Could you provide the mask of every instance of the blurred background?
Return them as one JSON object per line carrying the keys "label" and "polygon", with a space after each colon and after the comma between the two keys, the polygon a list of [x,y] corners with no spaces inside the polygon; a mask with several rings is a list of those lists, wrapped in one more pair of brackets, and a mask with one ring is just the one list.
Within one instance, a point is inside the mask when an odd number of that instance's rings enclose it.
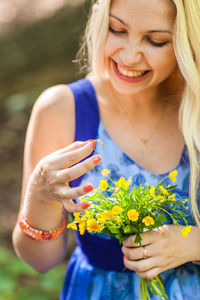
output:
{"label": "blurred background", "polygon": [[15,224],[19,207],[22,172],[23,149],[26,130],[32,107],[39,94],[45,89],[53,85],[71,82],[83,76],[79,71],[78,65],[73,62],[79,47],[81,36],[84,30],[91,1],[83,0],[0,0],[0,168],[0,265],[0,300],[23,300],[27,299],[48,300],[58,299],[63,280],[68,258],[74,247],[74,240],[73,233],[70,233],[70,241],[65,261],[47,274],[38,274],[18,258],[13,251],[11,238],[13,228]]}

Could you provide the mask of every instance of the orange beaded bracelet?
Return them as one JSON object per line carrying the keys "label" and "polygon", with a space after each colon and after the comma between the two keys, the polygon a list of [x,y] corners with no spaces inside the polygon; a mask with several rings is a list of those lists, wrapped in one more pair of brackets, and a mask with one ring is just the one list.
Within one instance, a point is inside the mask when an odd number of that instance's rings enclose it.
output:
{"label": "orange beaded bracelet", "polygon": [[56,228],[54,230],[46,231],[41,230],[33,228],[28,221],[24,218],[23,214],[19,213],[18,218],[18,223],[22,232],[29,237],[34,240],[41,241],[49,241],[58,237],[63,232],[66,227],[66,222],[67,224],[66,218],[63,217],[61,224]]}

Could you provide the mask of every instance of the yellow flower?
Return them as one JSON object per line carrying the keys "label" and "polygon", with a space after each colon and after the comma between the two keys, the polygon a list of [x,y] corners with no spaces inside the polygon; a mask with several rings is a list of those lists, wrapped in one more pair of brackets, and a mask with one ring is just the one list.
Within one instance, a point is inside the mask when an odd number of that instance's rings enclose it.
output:
{"label": "yellow flower", "polygon": [[186,210],[189,210],[189,206],[186,206]]}
{"label": "yellow flower", "polygon": [[113,216],[112,212],[105,212],[105,214],[104,212],[100,218],[101,223],[102,222],[106,222],[108,220],[113,218]]}
{"label": "yellow flower", "polygon": [[128,180],[125,182],[125,187],[126,187],[130,186],[131,182],[132,181]]}
{"label": "yellow flower", "polygon": [[81,220],[82,222],[87,221],[87,215],[83,215],[85,216],[82,216]]}
{"label": "yellow flower", "polygon": [[175,182],[176,182],[177,170],[173,170],[175,171],[170,172],[169,176],[172,181]]}
{"label": "yellow flower", "polygon": [[153,218],[150,216],[148,216],[144,218],[143,217],[142,222],[146,225],[144,226],[154,225],[154,223],[155,223]]}
{"label": "yellow flower", "polygon": [[116,205],[112,208],[112,214],[115,214],[113,215],[118,214],[122,212],[122,208],[120,206]]}
{"label": "yellow flower", "polygon": [[155,187],[152,186],[150,189],[150,195],[153,197],[155,197]]}
{"label": "yellow flower", "polygon": [[80,216],[80,212],[76,213],[73,214],[73,215],[76,222],[79,223],[81,221]]}
{"label": "yellow flower", "polygon": [[181,202],[186,203],[188,202],[188,199],[185,199],[185,200]]}
{"label": "yellow flower", "polygon": [[83,235],[84,234],[87,227],[87,223],[88,222],[84,221],[80,223],[79,226],[79,230],[81,235]]}
{"label": "yellow flower", "polygon": [[80,199],[81,203],[87,202],[87,199],[83,197],[78,198]]}
{"label": "yellow flower", "polygon": [[115,185],[119,188],[124,187],[128,187],[130,185],[131,181],[129,180],[125,181],[127,180],[123,177],[119,177],[121,178],[116,182],[115,181]]}
{"label": "yellow flower", "polygon": [[159,186],[161,191],[164,195],[169,195],[168,191],[161,185]]}
{"label": "yellow flower", "polygon": [[100,183],[99,188],[104,191],[105,190],[108,188],[108,182],[105,180],[101,180]]}
{"label": "yellow flower", "polygon": [[139,214],[137,210],[135,209],[130,209],[129,211],[128,209],[127,215],[129,220],[133,221],[137,221],[139,216]]}
{"label": "yellow flower", "polygon": [[188,235],[191,230],[192,226],[190,225],[183,227],[181,231],[182,236],[184,237],[188,236]]}
{"label": "yellow flower", "polygon": [[175,194],[173,194],[170,196],[170,200],[173,202],[175,202],[176,201],[175,196]]}
{"label": "yellow flower", "polygon": [[97,222],[94,218],[92,218],[88,220],[87,223],[87,230],[90,232],[100,232],[100,227]]}
{"label": "yellow flower", "polygon": [[67,228],[70,228],[74,230],[77,230],[77,225],[75,223],[71,223],[67,225]]}
{"label": "yellow flower", "polygon": [[111,171],[107,169],[103,169],[101,173],[103,176],[108,176],[110,172]]}
{"label": "yellow flower", "polygon": [[156,198],[157,199],[162,201],[160,202],[164,202],[166,200],[165,196],[161,195],[157,195]]}
{"label": "yellow flower", "polygon": [[122,188],[122,184],[126,182],[124,181],[126,181],[124,177],[120,177],[120,178],[115,184],[116,186],[120,188],[121,186]]}
{"label": "yellow flower", "polygon": [[120,217],[118,216],[113,219],[119,223],[123,222],[122,221]]}
{"label": "yellow flower", "polygon": [[126,181],[124,177],[120,177],[120,178],[116,183],[115,181],[115,185],[119,188],[120,188],[124,185]]}

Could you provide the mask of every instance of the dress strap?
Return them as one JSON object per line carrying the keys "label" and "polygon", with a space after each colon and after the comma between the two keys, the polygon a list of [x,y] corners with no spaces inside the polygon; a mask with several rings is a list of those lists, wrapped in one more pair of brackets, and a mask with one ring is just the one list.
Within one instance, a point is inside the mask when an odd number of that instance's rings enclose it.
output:
{"label": "dress strap", "polygon": [[98,127],[100,119],[98,104],[97,100],[96,93],[92,84],[87,78],[85,78],[78,81],[72,83],[68,85],[72,91],[74,96],[75,102],[75,119],[76,123],[75,130],[75,141],[80,140],[95,139],[97,135]]}
{"label": "dress strap", "polygon": [[[75,136],[74,141],[83,141],[91,139],[96,139],[98,132],[98,128],[100,120],[99,108],[96,94],[95,90],[91,82],[86,78],[79,80],[68,85],[72,92],[74,97],[75,103]],[[79,185],[83,177],[83,175],[70,183],[71,188]]]}

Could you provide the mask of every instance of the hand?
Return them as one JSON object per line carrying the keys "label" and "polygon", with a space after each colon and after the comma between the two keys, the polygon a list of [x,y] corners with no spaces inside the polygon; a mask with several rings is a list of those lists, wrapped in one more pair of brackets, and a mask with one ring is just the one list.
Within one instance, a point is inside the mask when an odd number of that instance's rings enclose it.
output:
{"label": "hand", "polygon": [[[182,237],[181,233],[181,229],[175,225],[166,225],[141,234],[143,247],[141,247],[137,244],[134,243],[135,235],[128,237],[123,243],[122,251],[124,255],[124,264],[127,268],[132,270],[136,272],[138,276],[148,279],[153,278],[162,272],[176,267],[185,263],[193,260],[194,255],[195,251],[194,250],[196,245],[195,242],[195,234],[194,231],[197,229],[193,228],[187,237]],[[195,248],[198,249],[198,246]]]}
{"label": "hand", "polygon": [[74,212],[81,211],[88,207],[86,203],[75,204],[72,199],[82,196],[93,189],[93,185],[88,184],[73,188],[69,188],[69,182],[79,177],[95,167],[95,165],[101,160],[101,156],[95,155],[81,162],[79,162],[89,155],[93,150],[96,144],[94,140],[86,142],[76,142],[63,149],[61,149],[45,157],[39,162],[30,178],[29,183],[27,189],[27,194],[37,194],[37,197],[43,201],[62,201],[63,205],[68,212]]}

